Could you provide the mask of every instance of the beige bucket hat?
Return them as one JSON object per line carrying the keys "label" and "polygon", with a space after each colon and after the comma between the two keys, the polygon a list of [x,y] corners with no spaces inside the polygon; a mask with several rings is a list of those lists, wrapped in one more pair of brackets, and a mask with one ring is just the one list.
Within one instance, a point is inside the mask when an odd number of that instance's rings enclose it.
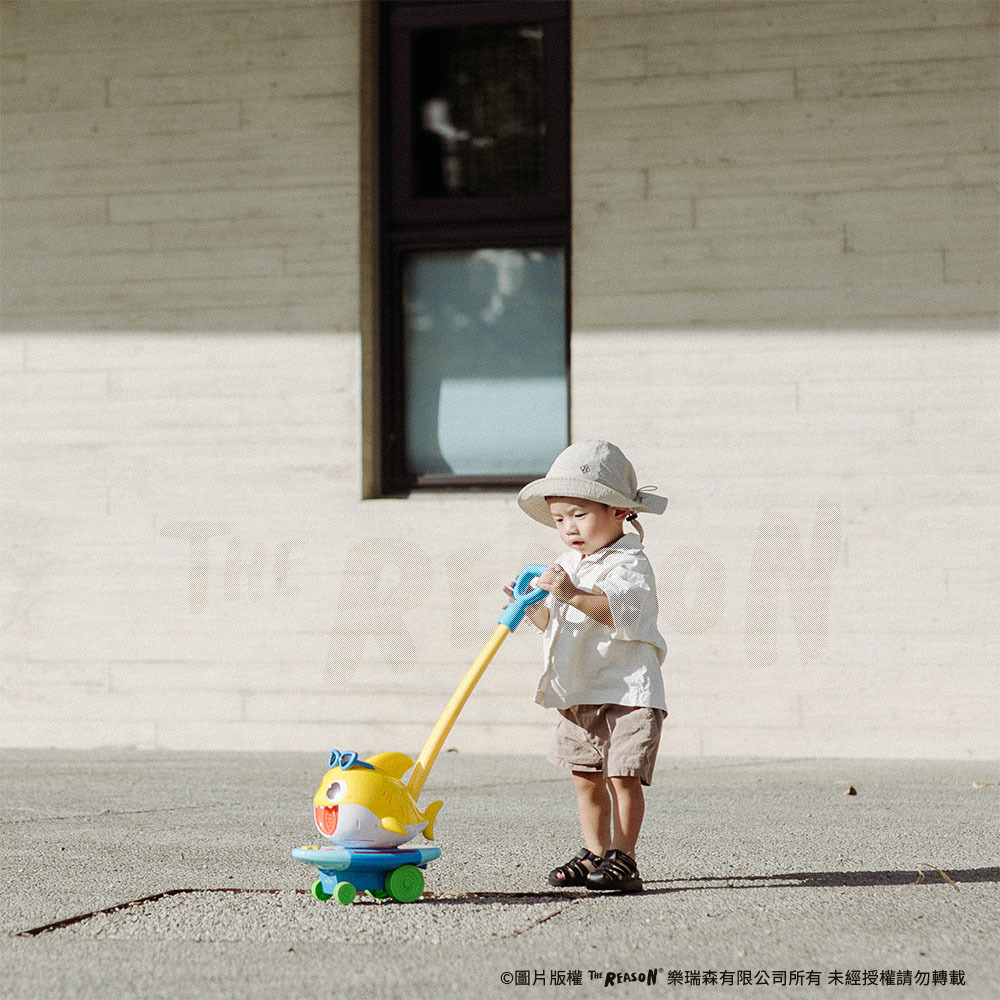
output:
{"label": "beige bucket hat", "polygon": [[651,493],[656,487],[637,488],[636,476],[632,465],[620,449],[612,443],[601,440],[589,440],[570,445],[556,458],[545,477],[529,483],[520,492],[516,500],[523,511],[535,520],[550,527],[555,527],[545,497],[564,496],[591,500],[614,507],[628,508],[634,513],[664,513],[668,498]]}

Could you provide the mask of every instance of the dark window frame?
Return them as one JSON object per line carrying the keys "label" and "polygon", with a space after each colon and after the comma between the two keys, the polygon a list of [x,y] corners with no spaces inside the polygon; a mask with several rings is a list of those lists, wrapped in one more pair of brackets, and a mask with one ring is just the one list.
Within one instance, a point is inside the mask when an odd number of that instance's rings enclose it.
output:
{"label": "dark window frame", "polygon": [[[363,214],[368,231],[363,262],[363,351],[364,407],[363,494],[368,497],[405,495],[416,488],[514,490],[546,470],[527,470],[523,476],[411,475],[406,469],[404,317],[402,307],[403,263],[407,252],[496,248],[551,248],[564,252],[565,342],[567,398],[569,387],[570,275],[569,0],[445,0],[438,2],[396,0],[375,4],[366,32],[367,50],[377,62],[377,73],[363,90],[362,113],[368,115],[363,156]],[[503,197],[413,197],[407,156],[399,157],[399,150],[411,150],[410,33],[424,28],[526,22],[544,24],[546,38],[543,93],[546,127],[546,153],[543,182],[538,191]]]}

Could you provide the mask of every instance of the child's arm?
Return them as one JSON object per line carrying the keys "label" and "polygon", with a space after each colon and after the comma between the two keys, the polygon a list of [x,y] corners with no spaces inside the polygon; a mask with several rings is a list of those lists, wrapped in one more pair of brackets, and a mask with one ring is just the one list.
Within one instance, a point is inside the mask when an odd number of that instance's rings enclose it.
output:
{"label": "child's arm", "polygon": [[[559,564],[553,564],[538,579],[538,585],[548,591],[558,600],[571,605],[602,625],[613,627],[610,604],[606,595],[601,592],[592,593],[581,590],[574,585],[565,570]],[[548,617],[548,612],[546,608],[546,622]]]}
{"label": "child's arm", "polygon": [[550,615],[549,610],[541,603],[529,606],[525,611],[526,615],[535,627],[540,631],[544,631],[547,626]]}

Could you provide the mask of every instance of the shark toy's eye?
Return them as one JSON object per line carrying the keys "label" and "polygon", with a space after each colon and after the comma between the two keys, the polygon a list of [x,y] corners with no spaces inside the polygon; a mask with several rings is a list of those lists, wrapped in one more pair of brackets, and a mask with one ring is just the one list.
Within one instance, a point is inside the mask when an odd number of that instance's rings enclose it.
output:
{"label": "shark toy's eye", "polygon": [[340,781],[335,781],[326,789],[325,796],[330,803],[334,804],[340,801],[344,796],[346,792],[346,785]]}

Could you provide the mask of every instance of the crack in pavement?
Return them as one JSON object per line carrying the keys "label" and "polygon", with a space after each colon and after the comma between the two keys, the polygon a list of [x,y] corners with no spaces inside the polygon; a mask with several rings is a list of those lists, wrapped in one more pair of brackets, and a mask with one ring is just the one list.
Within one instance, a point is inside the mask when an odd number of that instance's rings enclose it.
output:
{"label": "crack in pavement", "polygon": [[[850,888],[903,887],[934,883],[919,867],[908,871],[810,872],[680,878],[647,881],[646,897],[695,891],[804,888]],[[491,936],[510,940],[527,933],[588,899],[602,898],[591,893],[471,891],[449,896],[428,892],[408,906],[423,905],[521,905],[528,906],[560,903],[524,926]],[[307,889],[284,889],[219,887],[215,888],[176,888],[129,900],[18,931],[10,932],[9,936],[31,938],[83,923],[99,916],[112,914],[172,897],[187,895],[232,894],[278,895],[287,892],[299,895],[311,895]],[[929,868],[958,892],[958,882],[1000,883],[1000,868],[951,869],[950,874],[935,866],[921,865]],[[363,907],[388,905],[372,900],[359,904]]]}
{"label": "crack in pavement", "polygon": [[[564,912],[585,899],[593,897],[588,894],[501,892],[466,892],[451,897],[428,892],[408,906],[422,903],[451,905],[476,904],[487,906],[492,904],[509,905],[514,904],[531,905],[553,903],[558,900],[565,904],[538,917],[523,927],[516,928],[506,933],[489,935],[503,939],[510,939],[527,933]],[[11,933],[10,937],[33,938],[84,923],[97,917],[116,913],[172,897],[188,895],[235,894],[277,895],[286,892],[302,895],[311,895],[307,889],[283,889],[219,887],[215,888],[175,888],[121,902]],[[376,901],[376,907],[388,904]],[[366,907],[373,904],[366,902],[359,905]]]}
{"label": "crack in pavement", "polygon": [[[220,888],[176,888],[122,902],[20,931],[11,933],[12,937],[33,937],[84,922],[98,916],[122,911],[132,907],[155,902],[165,898],[186,894],[205,893],[237,893],[274,894],[290,890],[271,889]],[[308,890],[298,889],[290,891],[306,894]]]}

